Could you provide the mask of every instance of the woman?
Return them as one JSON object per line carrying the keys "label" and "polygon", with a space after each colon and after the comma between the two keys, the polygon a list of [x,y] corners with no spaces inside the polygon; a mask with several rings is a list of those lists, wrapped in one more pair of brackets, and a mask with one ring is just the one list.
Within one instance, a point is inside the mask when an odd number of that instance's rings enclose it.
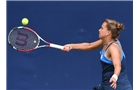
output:
{"label": "woman", "polygon": [[132,88],[127,76],[125,64],[125,55],[122,48],[120,43],[118,39],[117,38],[119,37],[120,31],[124,29],[124,25],[123,24],[118,22],[114,20],[106,19],[103,23],[100,29],[99,30],[99,38],[101,39],[91,43],[68,44],[67,43],[64,47],[63,51],[68,52],[73,49],[80,50],[95,50],[95,49],[103,47],[101,51],[100,52],[101,55],[100,59],[103,71],[102,72],[102,80],[101,84],[97,87],[94,87],[93,90],[127,90],[132,90]]}

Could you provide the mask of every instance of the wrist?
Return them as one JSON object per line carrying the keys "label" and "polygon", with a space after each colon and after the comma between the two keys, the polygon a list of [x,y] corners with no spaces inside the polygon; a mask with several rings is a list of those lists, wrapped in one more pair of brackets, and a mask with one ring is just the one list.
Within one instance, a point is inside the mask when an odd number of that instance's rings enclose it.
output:
{"label": "wrist", "polygon": [[73,49],[73,44],[70,44],[70,49]]}
{"label": "wrist", "polygon": [[117,81],[118,80],[118,76],[115,74],[113,74],[112,77],[113,78]]}

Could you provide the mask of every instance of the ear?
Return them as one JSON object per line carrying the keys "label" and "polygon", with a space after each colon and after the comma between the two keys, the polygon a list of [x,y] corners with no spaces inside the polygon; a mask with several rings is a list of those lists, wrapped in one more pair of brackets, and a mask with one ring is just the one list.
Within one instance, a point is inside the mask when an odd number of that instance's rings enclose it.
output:
{"label": "ear", "polygon": [[109,30],[107,30],[107,35],[110,35],[111,33],[111,31]]}

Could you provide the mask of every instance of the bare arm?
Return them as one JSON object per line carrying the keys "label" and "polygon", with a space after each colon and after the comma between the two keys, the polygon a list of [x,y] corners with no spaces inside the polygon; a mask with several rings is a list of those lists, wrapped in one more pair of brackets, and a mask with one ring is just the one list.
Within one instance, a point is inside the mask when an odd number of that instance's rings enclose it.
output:
{"label": "bare arm", "polygon": [[116,84],[118,77],[121,71],[121,60],[120,62],[121,56],[121,52],[120,47],[116,44],[115,43],[111,45],[109,49],[109,54],[110,52],[112,63],[113,61],[114,69],[114,73],[110,79],[110,81],[112,84],[110,86],[115,89],[116,89],[117,85]]}
{"label": "bare arm", "polygon": [[[98,40],[90,43],[81,43],[71,44],[67,44],[63,46],[65,47],[64,50],[62,51],[70,51],[71,49],[80,50],[92,50],[97,49],[102,47],[103,43],[101,39]],[[67,48],[66,47],[69,47],[69,49]]]}
{"label": "bare arm", "polygon": [[111,59],[113,63],[114,67],[114,75],[115,73],[118,77],[119,76],[121,69],[121,60],[120,62],[121,56],[121,52],[120,48],[117,44],[113,43],[115,44],[111,45],[109,51],[111,55]]}

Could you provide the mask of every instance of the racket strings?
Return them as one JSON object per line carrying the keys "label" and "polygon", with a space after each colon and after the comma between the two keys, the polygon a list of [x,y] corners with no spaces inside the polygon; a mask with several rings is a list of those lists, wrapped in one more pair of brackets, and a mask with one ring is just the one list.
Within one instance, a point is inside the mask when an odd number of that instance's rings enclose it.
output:
{"label": "racket strings", "polygon": [[27,29],[29,28],[23,28],[19,27],[21,28],[15,28],[9,35],[8,40],[9,38],[9,43],[15,48],[22,50],[30,50],[34,48],[38,45],[39,41],[37,35],[30,30]]}

